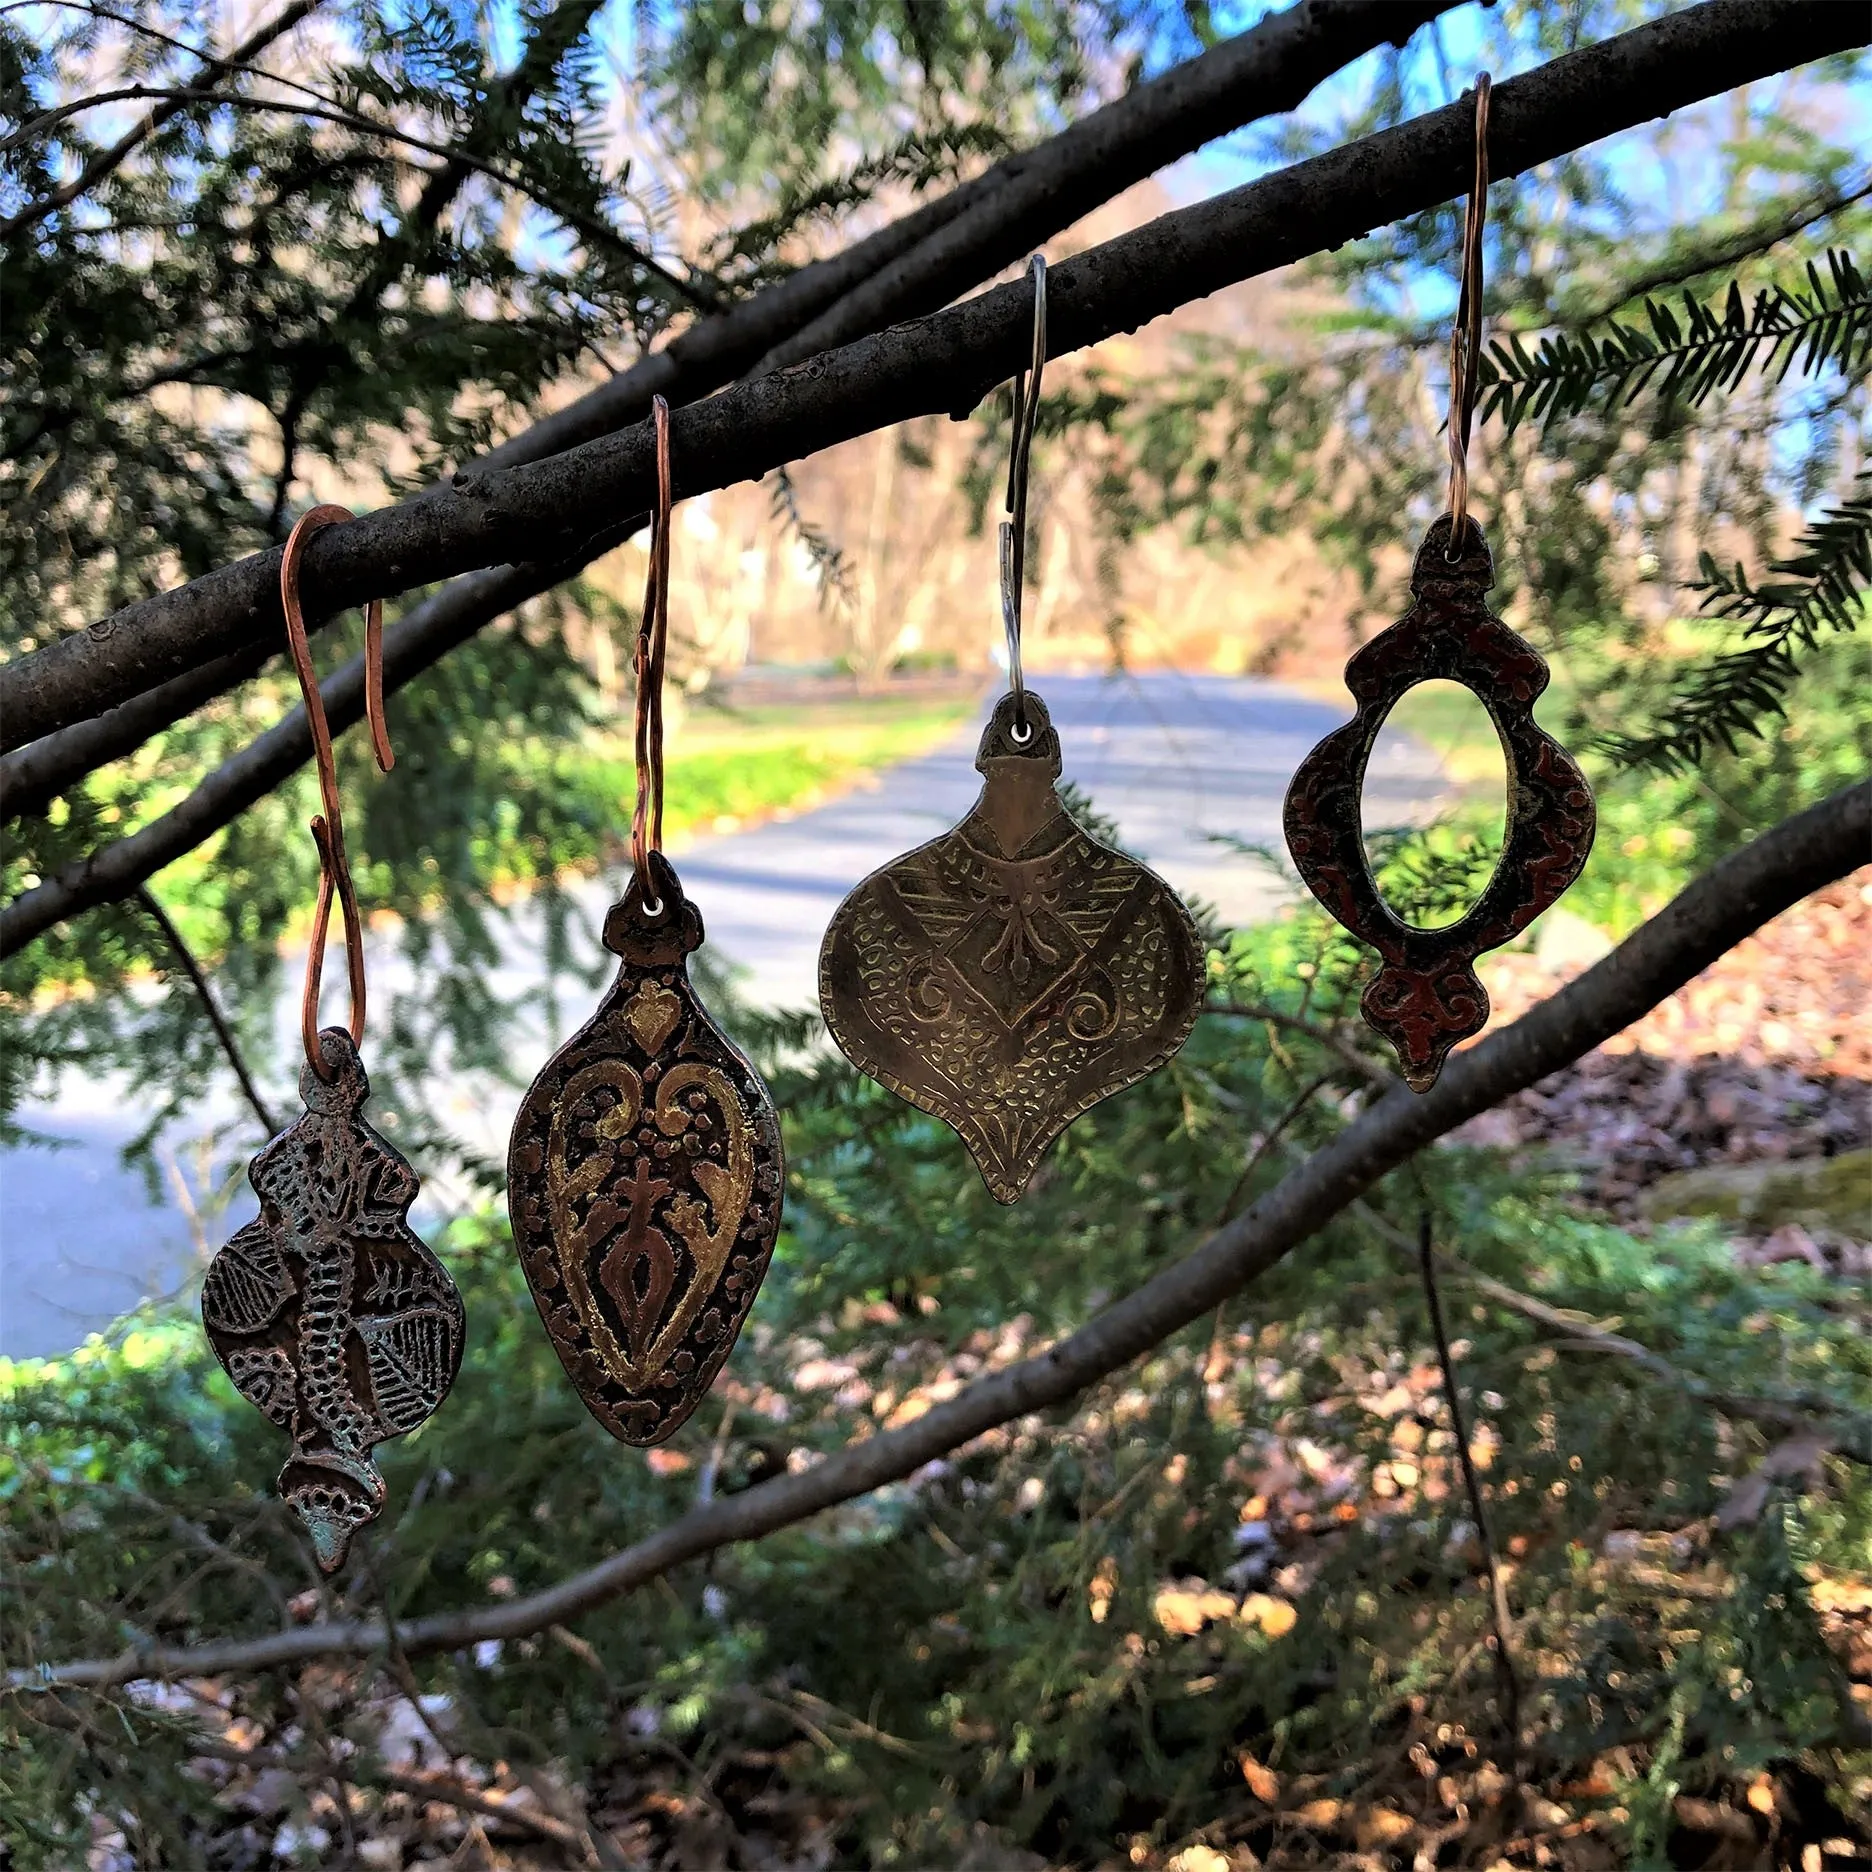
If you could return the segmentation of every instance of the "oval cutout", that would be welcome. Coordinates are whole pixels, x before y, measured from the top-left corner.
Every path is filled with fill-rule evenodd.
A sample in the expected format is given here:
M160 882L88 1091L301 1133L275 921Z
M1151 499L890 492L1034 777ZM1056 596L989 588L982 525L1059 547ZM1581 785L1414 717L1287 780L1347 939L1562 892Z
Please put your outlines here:
M1508 773L1506 755L1488 709L1468 687L1444 678L1413 685L1391 708L1374 742L1360 799L1361 834L1368 863L1390 910L1417 929L1436 930L1460 922L1484 893L1501 851L1505 833Z

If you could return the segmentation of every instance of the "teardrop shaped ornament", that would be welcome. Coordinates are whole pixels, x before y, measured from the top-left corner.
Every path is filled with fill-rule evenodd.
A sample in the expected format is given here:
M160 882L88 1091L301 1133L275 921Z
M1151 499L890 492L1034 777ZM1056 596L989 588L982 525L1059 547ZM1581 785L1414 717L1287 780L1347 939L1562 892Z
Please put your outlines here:
M1486 1025L1490 1001L1472 965L1481 953L1510 941L1565 893L1590 855L1597 817L1589 784L1567 751L1533 721L1533 706L1550 679L1540 654L1487 607L1493 560L1479 526L1466 520L1461 553L1446 558L1452 523L1446 514L1432 525L1414 561L1411 604L1404 617L1361 648L1347 664L1345 679L1358 707L1354 719L1322 740L1295 772L1284 805L1285 839L1300 875L1325 908L1352 934L1378 951L1381 966L1360 1003L1367 1022L1394 1045L1406 1083L1421 1093L1433 1086L1452 1047ZM1487 708L1503 747L1509 777L1502 854L1482 895L1458 922L1436 929L1418 929L1391 911L1372 876L1362 840L1361 797L1372 748L1394 703L1419 683L1440 677L1466 686Z
M996 1199L1010 1204L1023 1194L1046 1150L1076 1116L1165 1064L1185 1042L1201 1010L1205 957L1195 925L1174 890L1146 866L1090 837L1068 814L1055 787L1061 771L1060 742L1043 701L1031 691L1002 697L985 729L976 763L985 783L973 809L955 829L893 861L857 885L835 913L821 949L821 1008L835 1043L862 1071L957 1130Z
M711 1019L688 980L687 957L703 943L703 924L666 857L652 850L647 859L656 899L647 909L639 874L607 916L603 940L622 965L596 1014L542 1069L520 1107L509 1151L509 1202L515 1238L531 1291L560 1360L593 1415L620 1441L657 1444L674 1433L706 1394L738 1337L771 1259L781 1216L784 1168L778 1122L770 1096L752 1065Z
M435 1411L457 1376L464 1340L464 1308L453 1280L406 1220L420 1183L408 1161L359 1116L370 1087L349 1032L335 1026L319 1033L320 1053L330 1081L303 1067L299 1086L307 1111L261 1151L248 1172L262 1212L234 1234L210 1262L202 1292L202 1315L210 1344L237 1390L293 1439L293 1452L278 1476L281 1493L306 1525L319 1567L329 1574L343 1563L354 1530L382 1511L386 1485L371 1456L377 1444L415 1429Z

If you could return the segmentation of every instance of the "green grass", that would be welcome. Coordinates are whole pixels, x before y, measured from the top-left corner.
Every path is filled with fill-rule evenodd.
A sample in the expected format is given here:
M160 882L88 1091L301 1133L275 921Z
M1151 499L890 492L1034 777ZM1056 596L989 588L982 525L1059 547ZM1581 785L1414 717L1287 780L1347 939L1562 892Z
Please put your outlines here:
M797 707L770 706L733 712L697 708L670 730L666 744L666 832L673 837L728 830L779 812L805 810L874 771L920 755L949 738L973 712L972 700L906 703L862 698ZM634 793L634 770L628 737L621 736L567 757L580 791L595 803L617 803L625 830Z

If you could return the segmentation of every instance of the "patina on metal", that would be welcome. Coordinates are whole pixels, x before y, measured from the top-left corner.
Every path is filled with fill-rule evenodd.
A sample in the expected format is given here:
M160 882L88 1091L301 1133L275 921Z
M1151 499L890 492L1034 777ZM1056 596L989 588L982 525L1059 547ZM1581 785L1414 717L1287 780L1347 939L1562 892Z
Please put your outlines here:
M1360 1004L1367 1021L1396 1047L1405 1082L1420 1093L1433 1086L1452 1047L1485 1026L1490 1003L1472 965L1480 954L1511 939L1558 899L1581 872L1591 849L1596 817L1590 789L1576 762L1533 721L1532 707L1550 680L1544 659L1486 606L1494 569L1484 535L1468 514L1469 460L1481 349L1484 229L1488 183L1489 76L1484 72L1475 85L1474 173L1465 216L1459 301L1451 339L1448 511L1433 524L1412 565L1412 604L1403 618L1353 655L1345 675L1358 709L1353 721L1322 740L1297 771L1285 800L1284 823L1289 851L1309 889L1350 932L1377 950L1382 964ZM1362 834L1361 796L1371 750L1392 707L1410 688L1436 677L1462 683L1486 706L1503 747L1508 773L1504 845L1489 885L1467 914L1452 925L1431 931L1407 924L1387 906L1370 872Z
M1361 1002L1364 1018L1396 1048L1404 1078L1418 1092L1433 1085L1451 1048L1486 1024L1490 1002L1472 966L1479 955L1510 940L1562 896L1587 862L1595 830L1595 807L1585 776L1564 749L1534 722L1532 708L1550 678L1538 652L1489 611L1485 596L1494 576L1489 550L1475 521L1466 521L1462 550L1453 562L1447 555L1453 527L1447 514L1433 524L1415 559L1410 611L1355 654L1345 673L1358 710L1352 722L1325 738L1298 768L1285 800L1284 821L1287 845L1304 882L1340 923L1378 952L1381 966ZM1489 885L1464 917L1447 927L1427 931L1407 923L1387 906L1371 873L1362 837L1360 799L1371 751L1391 707L1413 686L1436 677L1462 683L1487 708L1503 747L1509 775L1503 849Z
M555 1349L589 1409L613 1436L634 1444L656 1444L674 1433L707 1393L748 1316L772 1254L782 1209L783 1155L775 1109L756 1071L707 1014L687 976L687 958L703 941L702 921L665 856L652 851L647 862L658 914L647 912L641 873L608 915L603 939L622 964L598 1012L545 1066L522 1103L509 1153L509 1203L524 1272Z
M308 1062L299 1075L305 1113L261 1151L248 1171L262 1213L234 1234L211 1262L203 1287L202 1314L210 1344L237 1390L291 1437L294 1449L278 1476L281 1493L308 1529L320 1569L332 1573L343 1563L352 1534L384 1506L385 1484L371 1457L376 1445L415 1429L433 1413L452 1385L460 1364L466 1323L459 1293L435 1255L410 1229L406 1215L420 1188L414 1169L360 1114L370 1087L350 1033L334 1026L319 1035L321 1073Z
M329 1573L341 1566L355 1529L381 1512L386 1486L371 1457L377 1444L418 1427L433 1412L453 1383L463 1350L464 1314L459 1293L442 1265L408 1225L407 1214L420 1186L411 1165L359 1115L370 1089L358 1052L366 1013L361 917L345 846L333 748L297 591L305 540L320 527L351 516L342 508L322 505L305 514L292 530L281 565L281 595L291 656L306 706L324 811L310 822L320 861L319 890L302 997L302 1116L263 1149L248 1171L262 1210L214 1256L203 1285L202 1314L211 1345L238 1390L293 1438L294 1451L279 1475L280 1490L308 1528L319 1567ZM334 899L342 909L350 992L349 1028L317 1029L321 969ZM381 606L372 602L366 624L366 707L375 756L385 772L394 764L383 712Z
M1177 893L1146 866L1090 837L1068 814L1057 792L1061 747L1043 700L1030 689L1001 698L984 732L976 764L986 783L973 809L957 827L869 876L840 904L823 942L819 974L821 1005L832 1037L858 1068L958 1131L998 1200L1017 1201L1054 1138L1081 1112L1165 1064L1184 1043L1200 1012L1204 988L1204 949Z
M509 1147L509 1203L517 1247L535 1302L566 1372L598 1422L624 1442L653 1445L672 1436L706 1394L738 1338L770 1261L781 1215L785 1161L770 1094L749 1062L712 1020L688 980L687 959L703 942L703 923L660 848L663 816L663 675L667 630L671 487L668 404L653 399L659 490L635 664L637 793L631 833L633 880L607 917L602 939L622 965L596 1014L543 1068L521 1105Z

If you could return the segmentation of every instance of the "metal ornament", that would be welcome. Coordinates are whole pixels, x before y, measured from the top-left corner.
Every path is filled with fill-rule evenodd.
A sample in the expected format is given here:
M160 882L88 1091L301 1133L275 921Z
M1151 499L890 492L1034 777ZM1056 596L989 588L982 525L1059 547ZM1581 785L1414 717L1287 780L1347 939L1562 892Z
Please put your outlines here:
M1201 1010L1204 952L1190 916L1173 890L1146 866L1088 836L1067 813L1054 786L1061 772L1060 743L1041 698L1026 692L1027 738L1017 738L1022 698L1003 696L984 732L976 765L986 781L974 808L956 828L867 877L841 904L828 929L820 957L820 1002L833 1039L858 1068L958 1131L997 1200L1018 1201L1046 1150L1074 1117L1165 1064L1185 1042Z
M1078 1114L1162 1066L1182 1046L1199 1014L1204 990L1204 953L1193 923L1176 894L1146 866L1088 836L1068 814L1054 785L1061 774L1060 742L1043 701L1025 687L1020 647L1028 470L1046 348L1046 263L1035 254L1033 344L1028 372L1014 379L1007 515L1000 527L1001 596L1010 684L984 731L976 764L986 783L972 811L953 831L906 854L859 883L835 913L822 946L819 975L821 1008L834 1041L859 1069L956 1129L998 1201L1018 1201L1048 1147Z
M654 399L659 478L648 578L636 658L637 801L632 824L633 881L607 916L602 939L622 965L595 1016L545 1065L522 1102L509 1148L509 1206L524 1273L559 1358L591 1413L619 1440L648 1446L672 1436L706 1394L739 1336L771 1258L781 1216L785 1169L773 1102L753 1067L708 1015L688 978L687 959L703 942L703 923L662 851L662 682L666 640L671 494L667 403Z
M320 860L320 882L301 1005L304 1114L261 1151L248 1171L262 1210L214 1256L204 1282L201 1311L210 1343L237 1390L293 1438L294 1450L278 1477L282 1493L308 1529L319 1568L328 1573L342 1565L354 1530L381 1512L386 1486L371 1457L376 1444L419 1427L446 1396L459 1368L466 1326L460 1296L444 1267L406 1222L420 1184L412 1167L359 1115L370 1090L358 1053L366 1006L361 918L346 853L333 748L297 592L305 540L318 528L351 516L339 506L320 506L303 515L288 539L280 574L288 643L307 711L324 811L310 822ZM320 979L334 896L342 909L350 989L350 1027L317 1030ZM383 719L381 606L371 604L366 623L366 707L377 764L387 772L394 760Z
M704 941L702 921L663 854L648 857L658 913L646 912L641 872L605 920L604 942L622 964L599 1010L538 1075L519 1110L509 1155L509 1201L523 1268L556 1352L590 1410L614 1437L651 1445L671 1436L706 1394L739 1335L770 1261L781 1214L783 1155L775 1109L753 1066L710 1019L688 979L686 958Z
M1421 1093L1433 1086L1452 1047L1486 1025L1490 1001L1472 966L1479 955L1512 939L1562 895L1585 867L1597 817L1590 789L1577 763L1533 721L1532 708L1550 679L1539 653L1487 608L1493 561L1480 527L1468 516L1469 458L1481 340L1483 227L1486 208L1489 80L1483 73L1476 88L1475 170L1465 221L1460 300L1452 338L1449 511L1432 525L1412 565L1412 605L1402 619L1355 653L1344 676L1358 706L1354 720L1325 738L1300 765L1285 799L1284 828L1290 853L1307 886L1343 927L1378 951L1381 967L1360 1003L1367 1022L1394 1044L1407 1085ZM1501 741L1509 773L1503 851L1483 895L1457 923L1432 931L1407 924L1387 906L1371 874L1363 842L1360 803L1370 753L1391 708L1411 687L1436 678L1459 681L1484 703Z
M1578 765L1533 719L1532 708L1550 678L1543 658L1488 609L1485 595L1494 578L1489 550L1475 521L1466 521L1463 550L1452 564L1446 554L1453 527L1447 514L1434 523L1416 557L1411 581L1414 602L1404 617L1354 654L1345 677L1358 706L1355 719L1320 742L1296 772L1285 801L1284 820L1287 845L1304 882L1341 925L1377 950L1382 966L1361 1000L1363 1016L1396 1047L1405 1082L1421 1093L1433 1085L1452 1046L1484 1027L1490 1003L1472 965L1481 953L1509 941L1559 898L1576 879L1589 856L1596 822L1592 794ZM1486 890L1461 921L1429 931L1404 922L1386 904L1371 874L1361 833L1360 797L1372 748L1392 706L1410 688L1437 677L1462 683L1483 702L1501 739L1509 775L1503 851Z
M406 1222L420 1183L410 1164L359 1115L370 1088L350 1033L334 1026L319 1035L325 1078L308 1063L299 1076L305 1112L257 1155L248 1173L262 1213L234 1234L211 1262L203 1287L202 1316L212 1348L238 1391L293 1438L293 1452L278 1475L281 1493L306 1526L319 1567L329 1573L342 1565L353 1531L381 1512L386 1486L371 1457L376 1444L415 1429L433 1413L457 1377L466 1329L461 1298L446 1270Z

